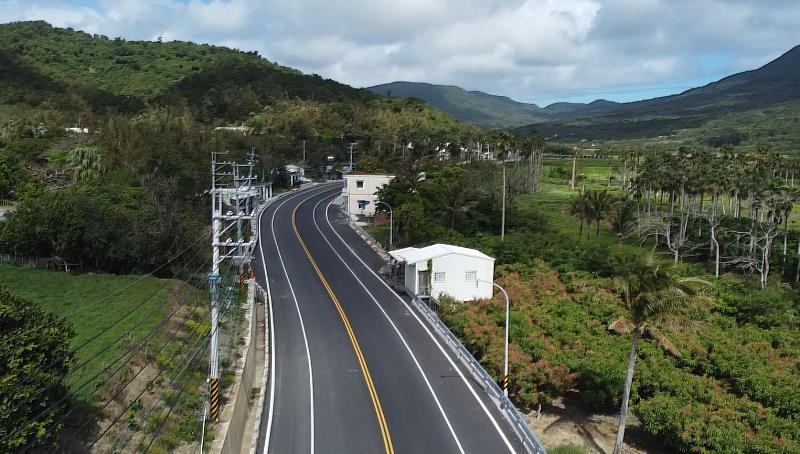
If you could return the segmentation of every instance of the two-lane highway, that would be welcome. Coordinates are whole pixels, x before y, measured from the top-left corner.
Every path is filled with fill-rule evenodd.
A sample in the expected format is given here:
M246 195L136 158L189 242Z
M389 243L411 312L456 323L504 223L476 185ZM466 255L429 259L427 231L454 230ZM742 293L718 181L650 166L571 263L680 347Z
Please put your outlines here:
M271 364L258 452L283 453L450 453L484 453L525 452L506 421L450 351L405 298L395 293L375 272L381 260L347 225L343 215L330 202L341 190L341 184L332 183L287 195L271 204L259 218L261 234L255 266L259 282L271 295L270 338Z

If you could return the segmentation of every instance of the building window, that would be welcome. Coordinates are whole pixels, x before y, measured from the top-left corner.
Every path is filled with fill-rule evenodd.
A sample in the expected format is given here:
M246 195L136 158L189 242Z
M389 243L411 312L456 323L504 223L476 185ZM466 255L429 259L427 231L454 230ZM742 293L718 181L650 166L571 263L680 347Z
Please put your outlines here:
M364 210L369 205L369 201L367 200L359 200L357 201L359 209Z
M364 186L364 181L362 180L356 180L356 187L359 188L363 188Z
M467 271L465 275L465 280L469 282L473 282L477 280L477 271Z
M446 273L444 272L435 272L434 275L434 282L436 282L440 283L445 282L446 277Z

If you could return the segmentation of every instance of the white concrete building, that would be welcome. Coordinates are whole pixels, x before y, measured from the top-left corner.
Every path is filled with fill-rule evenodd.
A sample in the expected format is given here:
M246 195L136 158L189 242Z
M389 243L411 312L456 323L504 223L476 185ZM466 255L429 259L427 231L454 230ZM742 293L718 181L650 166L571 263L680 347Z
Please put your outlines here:
M421 297L432 296L438 299L443 293L461 301L491 298L493 293L493 286L489 283L493 282L494 259L474 249L442 244L436 244L422 248L407 248L390 251L389 254L398 262L396 278L402 282L408 290Z
M374 216L377 197L376 192L383 186L390 183L395 177L394 175L384 174L369 174L354 172L344 176L345 183L342 194L346 199L346 205L348 214L353 215L363 215L369 217Z

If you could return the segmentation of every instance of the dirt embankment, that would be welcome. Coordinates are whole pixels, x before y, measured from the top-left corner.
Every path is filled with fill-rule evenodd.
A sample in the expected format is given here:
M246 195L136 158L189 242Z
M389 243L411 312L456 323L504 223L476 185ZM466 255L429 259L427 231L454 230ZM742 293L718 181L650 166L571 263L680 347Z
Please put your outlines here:
M548 449L564 445L575 445L584 447L591 454L609 454L613 452L619 415L597 413L593 410L580 402L576 396L568 396L555 401L550 405L543 406L541 413L537 418L534 412L526 415L527 422L541 442ZM634 415L629 415L629 421L626 431L624 453L629 454L666 454L666 452L657 448L657 441L643 431Z

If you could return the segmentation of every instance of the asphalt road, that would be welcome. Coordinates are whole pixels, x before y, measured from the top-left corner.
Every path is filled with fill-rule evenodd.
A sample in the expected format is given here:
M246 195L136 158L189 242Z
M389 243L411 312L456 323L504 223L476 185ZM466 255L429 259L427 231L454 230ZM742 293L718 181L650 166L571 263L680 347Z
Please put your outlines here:
M525 452L508 424L481 389L405 297L398 296L376 273L382 261L347 225L345 218L331 200L342 188L335 182L294 193L273 202L260 216L261 236L254 266L258 281L271 294L271 368L257 452L282 453L488 453Z

